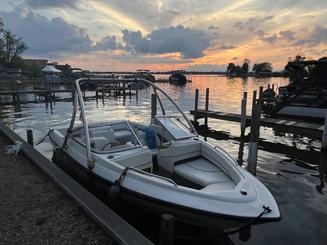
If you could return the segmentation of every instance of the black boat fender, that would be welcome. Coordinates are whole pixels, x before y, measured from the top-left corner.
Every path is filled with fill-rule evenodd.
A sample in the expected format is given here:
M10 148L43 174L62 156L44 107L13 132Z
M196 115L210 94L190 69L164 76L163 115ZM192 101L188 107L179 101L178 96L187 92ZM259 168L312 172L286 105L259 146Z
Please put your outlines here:
M114 184L110 187L108 196L108 200L107 200L110 205L115 206L117 205L120 199L121 195L121 189L120 185L123 180L125 177L129 168L125 167L123 171L117 180L115 180Z

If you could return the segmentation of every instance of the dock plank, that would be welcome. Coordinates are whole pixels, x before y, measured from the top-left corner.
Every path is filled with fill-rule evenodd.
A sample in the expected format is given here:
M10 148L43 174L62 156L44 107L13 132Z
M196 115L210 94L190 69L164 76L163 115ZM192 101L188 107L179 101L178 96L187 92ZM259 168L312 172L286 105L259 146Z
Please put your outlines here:
M260 123L261 126L272 127L280 127L292 129L303 129L308 130L315 131L322 134L324 126L323 125L319 123L315 123L284 119L262 117ZM236 122L240 122L241 118L240 114L220 112L219 111L205 110L200 110L200 109L196 111L192 110L190 112L191 115L196 115L196 119L207 118L205 117L210 118L228 121ZM250 127L251 121L251 117L247 115L246 120L246 125Z

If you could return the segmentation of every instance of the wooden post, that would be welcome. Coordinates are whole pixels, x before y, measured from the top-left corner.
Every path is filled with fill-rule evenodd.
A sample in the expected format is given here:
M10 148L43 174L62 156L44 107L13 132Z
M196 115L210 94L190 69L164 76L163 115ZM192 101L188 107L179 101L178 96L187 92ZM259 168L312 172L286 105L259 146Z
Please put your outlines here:
M54 91L52 94L52 95L54 106L56 103L56 96Z
M125 99L126 93L126 82L124 81L122 85L123 85L123 96Z
M136 86L136 101L138 101L138 96L139 90L138 86Z
M253 114L254 108L256 103L257 91L255 90L253 91L252 102L252 109L251 113Z
M159 238L160 242L158 243L161 245L173 245L174 243L175 224L175 217L169 214L163 214L161 217L160 231Z
M104 105L105 91L104 87L104 83L102 80L102 104Z
M50 105L50 109L52 112L53 108L52 99L52 95L50 91L49 90L48 94Z
M12 102L14 106L16 103L16 96L14 92L12 95Z
M96 103L98 106L98 87L95 91Z
M258 148L258 141L260 130L260 124L261 106L259 101L258 103L256 103L252 111L253 111L251 119L251 129L249 146L248 163L248 170L254 175L256 175L257 160Z
M327 114L326 112L325 116L324 131L323 129L322 141L321 146L322 150L327 150Z
M157 113L157 99L156 94L152 93L151 96L151 118L155 118L154 117Z
M198 106L199 93L199 89L196 89L195 92L195 98L194 113L194 122L197 122L197 118Z
M27 135L27 143L28 143L33 146L34 145L33 136L33 131L30 129L29 129L26 131Z
M247 97L247 92L244 92L243 94L243 98L241 102L241 123L240 121L241 132L244 132L246 128L246 113Z
M75 97L75 93L73 91L72 93L72 103L74 106Z
M205 111L208 111L209 107L209 88L206 88L206 92L205 103ZM208 119L209 118L205 117L205 122L204 120L205 127L208 127Z

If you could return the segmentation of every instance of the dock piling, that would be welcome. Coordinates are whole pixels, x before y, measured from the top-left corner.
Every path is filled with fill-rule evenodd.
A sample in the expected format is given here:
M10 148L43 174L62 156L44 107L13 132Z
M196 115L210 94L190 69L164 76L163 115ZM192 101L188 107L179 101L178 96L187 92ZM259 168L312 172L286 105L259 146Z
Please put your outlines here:
M323 128L322 141L321 146L322 150L327 150L327 113L326 113L325 117L324 130Z
M167 214L163 214L161 217L160 231L159 238L160 242L158 243L161 245L173 245L174 243L175 223L175 219L173 215Z
M248 170L255 176L256 174L257 162L258 146L258 142L260 130L260 125L261 109L261 105L260 101L256 103L255 102L254 108L252 108L251 128L250 135L249 149L248 160Z
M33 146L34 144L33 135L33 131L30 129L29 128L26 132L27 136L27 143L28 143Z
M208 111L209 107L209 88L206 88L206 92L205 103L205 111ZM208 127L208 117L205 117L205 119L204 123L206 128Z
M102 103L104 106L105 102L104 104L105 91L104 87L104 83L103 80L101 86L102 84Z
M198 105L199 93L199 89L196 89L195 92L195 98L194 113L194 122L197 122L197 117Z
M156 94L152 93L151 96L151 118L155 118L154 117L157 113L157 99Z
M246 113L247 97L247 92L244 92L243 94L243 98L241 102L241 122L240 124L241 128L241 132L243 132L243 134L246 128Z

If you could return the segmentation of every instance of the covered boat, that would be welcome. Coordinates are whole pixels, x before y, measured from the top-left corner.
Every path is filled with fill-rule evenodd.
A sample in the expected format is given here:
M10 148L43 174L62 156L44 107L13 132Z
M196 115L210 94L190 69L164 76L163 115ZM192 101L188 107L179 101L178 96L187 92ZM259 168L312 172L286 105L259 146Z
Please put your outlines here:
M50 130L49 135L54 148L54 162L92 190L96 190L110 201L125 202L139 205L159 214L168 213L173 214L179 220L216 229L223 230L240 226L275 221L280 219L279 209L271 193L260 181L238 165L232 157L220 148L212 145L200 138L190 121L176 103L161 89L147 80L142 80L153 87L154 92L153 97L161 109L161 113L155 113L157 108L153 109L151 120L148 124L127 120L116 120L89 124L86 115L81 91L79 84L85 79L79 79L75 81L77 90L71 122L68 128ZM169 102L178 111L180 115L168 115L164 107ZM78 108L80 104L82 125L74 126Z
M289 116L307 119L314 119L319 120L324 119L327 112L327 58L323 58L319 60L297 61L290 62L286 65L285 69L288 73L290 77L290 84L279 88L276 97L271 89L264 91L263 96L267 95L264 102L263 109L266 114L274 116Z
M173 73L169 78L169 83L176 85L184 85L187 83L187 79L186 76L180 73Z

